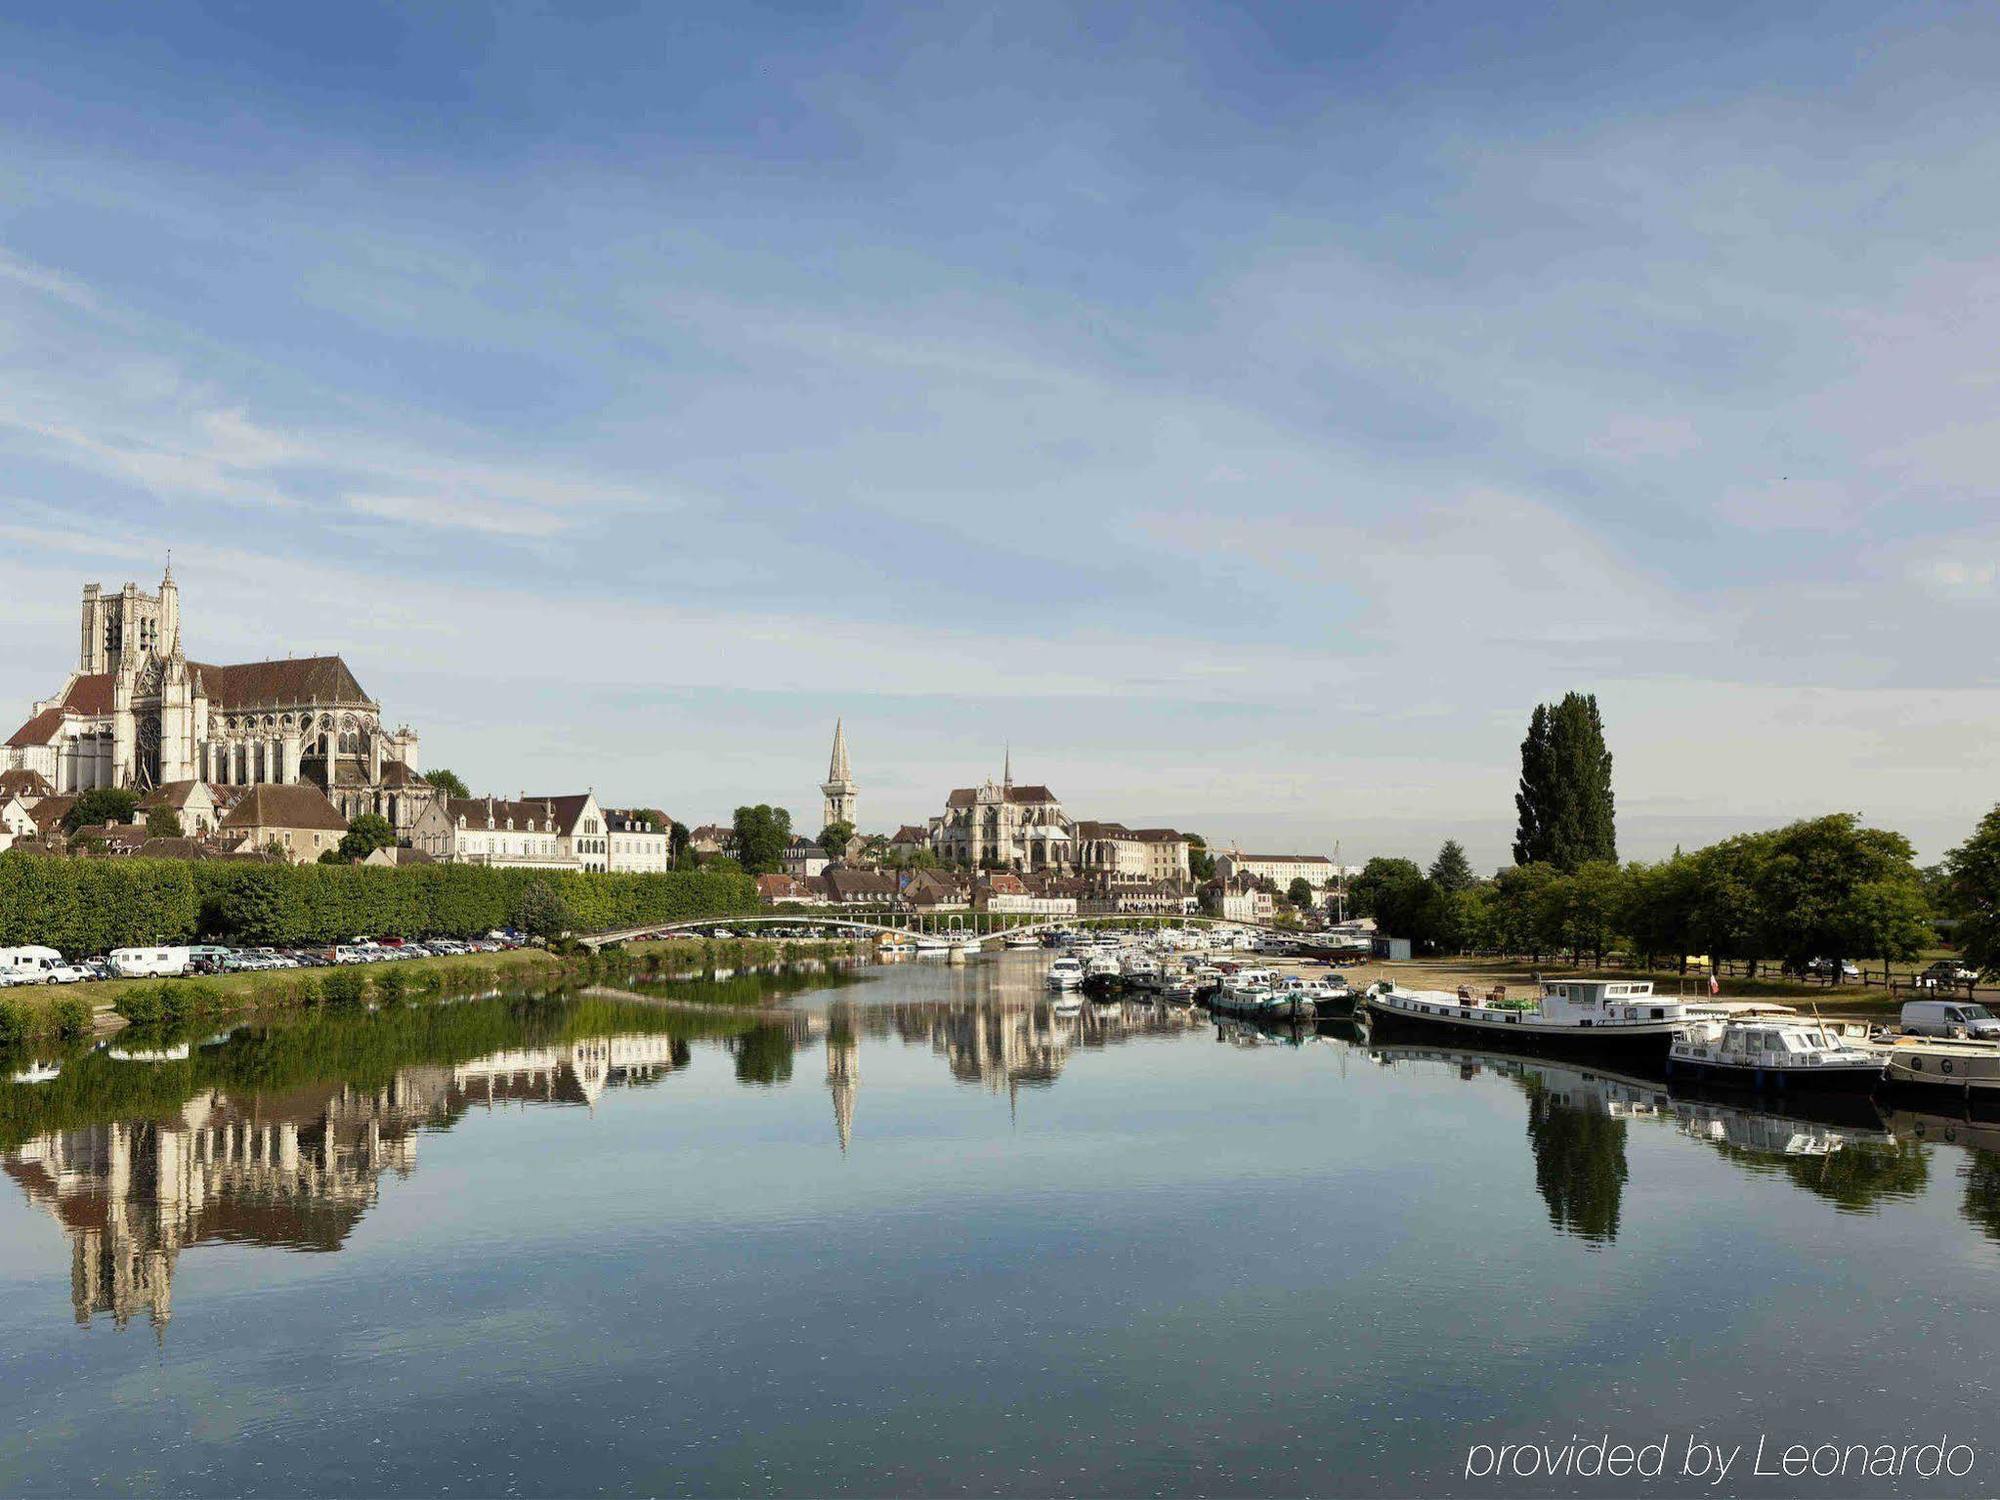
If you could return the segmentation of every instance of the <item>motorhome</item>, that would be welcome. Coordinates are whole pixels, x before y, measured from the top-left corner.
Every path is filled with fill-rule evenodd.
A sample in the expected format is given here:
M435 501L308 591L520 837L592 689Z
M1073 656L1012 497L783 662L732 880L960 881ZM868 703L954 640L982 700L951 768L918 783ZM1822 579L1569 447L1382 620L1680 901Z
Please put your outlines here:
M120 978L180 977L188 971L191 950L184 946L158 946L154 947L114 949L109 955L110 966Z
M51 973L64 964L60 951L46 946L31 945L0 948L0 984L12 985L46 983Z

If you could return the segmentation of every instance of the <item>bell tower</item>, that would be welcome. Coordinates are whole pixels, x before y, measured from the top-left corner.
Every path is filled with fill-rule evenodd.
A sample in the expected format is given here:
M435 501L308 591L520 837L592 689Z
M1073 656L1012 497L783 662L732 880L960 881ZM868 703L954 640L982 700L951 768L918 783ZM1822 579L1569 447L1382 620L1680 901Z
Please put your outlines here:
M853 779L844 732L844 720L837 720L830 762L828 779L822 786L823 798L823 828L838 823L855 824L859 789Z

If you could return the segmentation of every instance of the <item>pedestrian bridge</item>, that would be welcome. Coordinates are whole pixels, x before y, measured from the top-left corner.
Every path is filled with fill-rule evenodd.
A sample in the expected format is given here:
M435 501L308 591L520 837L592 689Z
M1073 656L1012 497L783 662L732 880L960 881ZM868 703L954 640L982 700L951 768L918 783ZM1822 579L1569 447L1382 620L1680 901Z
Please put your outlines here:
M1009 937L1040 937L1048 932L1093 927L1133 930L1197 927L1225 927L1305 941L1308 937L1294 929L1214 917L1132 913L1058 917L962 912L928 914L873 911L842 916L808 909L745 915L707 917L671 923L654 923L576 937L578 942L594 951L624 942L725 929L733 933L754 933L759 927L811 927L869 937L934 937L967 949L999 944Z

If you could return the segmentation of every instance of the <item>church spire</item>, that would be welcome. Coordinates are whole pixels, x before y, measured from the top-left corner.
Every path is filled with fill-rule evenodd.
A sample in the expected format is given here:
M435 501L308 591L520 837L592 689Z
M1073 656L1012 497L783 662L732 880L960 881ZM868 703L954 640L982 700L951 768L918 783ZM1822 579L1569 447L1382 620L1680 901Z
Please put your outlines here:
M852 780L848 751L844 735L844 719L837 719L836 728L831 755L828 781L833 782L846 782Z
M1003 789L1011 789L1012 785L1011 768L1011 742L1007 742L1004 752L1003 761Z
M858 787L853 778L844 731L844 720L837 720L827 780L823 785L823 828L839 823L855 824Z

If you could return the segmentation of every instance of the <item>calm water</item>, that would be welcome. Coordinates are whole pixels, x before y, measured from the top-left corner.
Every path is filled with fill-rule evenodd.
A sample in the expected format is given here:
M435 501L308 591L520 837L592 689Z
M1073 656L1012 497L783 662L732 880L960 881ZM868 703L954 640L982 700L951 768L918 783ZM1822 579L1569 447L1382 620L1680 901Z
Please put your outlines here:
M830 989L823 978L748 981L793 991L790 1020L619 1001L498 1001L252 1028L149 1058L73 1057L56 1079L0 1087L0 1493L286 1493L1141 1494L1961 1493L2000 1486L1990 1413L1999 1321L2000 1134L1912 1116L1821 1124L1670 1100L1649 1087L1572 1068L1323 1037L1256 1043L1140 1006L1057 1019L1044 1004L1033 954L951 968L909 964ZM1968 1478L1751 1478L1754 1446L1922 1442L1947 1434L1977 1455ZM1467 1478L1468 1446L1605 1436L1667 1447L1662 1479ZM1689 1438L1745 1448L1725 1486L1679 1477Z

